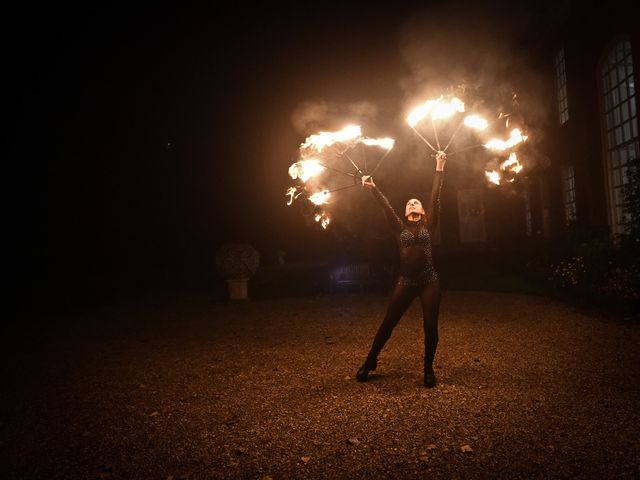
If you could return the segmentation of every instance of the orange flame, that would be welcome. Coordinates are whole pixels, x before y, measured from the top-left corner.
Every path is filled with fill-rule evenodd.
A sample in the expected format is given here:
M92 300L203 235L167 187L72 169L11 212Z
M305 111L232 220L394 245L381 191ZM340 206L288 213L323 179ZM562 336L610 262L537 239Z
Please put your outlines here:
M315 221L320 223L323 229L326 229L327 227L330 223L330 219L328 215L326 213L322 212L323 213L316 213L314 217Z
M441 96L437 99L427 100L425 103L412 110L406 118L407 123L412 127L414 127L427 116L430 115L433 120L436 120L448 118L458 112L464 112L465 108L464 103L456 97L451 97L448 101L444 100L444 96Z
M322 132L309 136L301 146L302 149L312 148L318 152L320 152L325 148L339 142L344 142L356 139L361 136L361 130L360 126L349 125L337 132Z
M513 182L515 181L515 175L523 170L523 165L519 161L515 152L513 152L508 156L510 157L500 165L500 169L505 172L506 178L497 171L495 170L485 171L485 175L489 181L497 185L500 185L502 181Z
M379 146L387 150L391 150L394 146L395 140L391 138L382 138L378 139L366 138L362 138L361 142L369 146Z
M475 114L467 115L464 120L464 124L469 127L478 130L483 130L487 128L488 124L487 120Z
M289 196L289 200L286 205L291 205L294 199L298 198L304 191L305 190L300 190L300 191L295 187L290 187L287 191L286 196Z
M324 167L318 160L312 159L301 161L293 163L289 169L289 174L293 180L294 179L299 178L302 182L306 182L310 178L322 171Z
M493 183L497 185L500 185L500 181L501 177L499 173L499 172L493 170L491 171L485 171L485 174L488 180Z
M507 170L514 173L518 173L523 170L523 166L519 162L515 152L512 152L509 157L509 159L502 163L501 168L506 171Z
M292 203L295 197L294 196L297 190L295 187L290 187L287 191L286 196L289 196L289 200L288 200L287 204L289 207Z
M310 196L309 200L316 205L320 205L328 203L328 199L330 196L330 191L325 189Z
M522 135L521 129L516 128L511 131L509 139L505 141L498 139L492 139L487 143L483 146L490 149L502 151L512 147L522 142L527 140L528 136Z

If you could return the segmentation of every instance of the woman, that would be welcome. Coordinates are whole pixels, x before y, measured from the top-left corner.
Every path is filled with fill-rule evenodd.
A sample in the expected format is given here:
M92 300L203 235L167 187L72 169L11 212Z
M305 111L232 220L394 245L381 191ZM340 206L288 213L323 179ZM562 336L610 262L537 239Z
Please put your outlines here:
M443 170L447 159L443 151L436 154L436 170L426 213L419 199L410 199L406 205L405 212L406 222L399 218L387 199L377 187L369 175L362 178L363 185L371 190L384 209L385 214L396 236L400 252L400 264L398 278L384 319L378 330L364 365L358 370L356 377L359 382L367 380L370 372L376 369L378 355L391 335L392 331L415 297L419 297L422 305L425 340L424 367L424 385L428 388L434 387L436 383L433 365L438 339L438 316L441 293L439 279L432 262L431 239L438 222L440 206L440 193L443 181Z

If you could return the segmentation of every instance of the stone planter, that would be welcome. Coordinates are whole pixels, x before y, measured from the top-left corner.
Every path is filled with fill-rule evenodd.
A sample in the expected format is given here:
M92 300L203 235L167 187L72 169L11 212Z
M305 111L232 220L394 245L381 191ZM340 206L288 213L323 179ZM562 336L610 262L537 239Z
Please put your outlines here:
M245 302L249 300L248 293L248 279L227 279L228 290L229 294L229 301Z
M248 293L248 284L249 280L257 271L260 261L260 257L258 251L249 244L228 243L221 246L216 253L216 268L221 277L226 280L228 286L229 300L235 302L244 302L249 300Z

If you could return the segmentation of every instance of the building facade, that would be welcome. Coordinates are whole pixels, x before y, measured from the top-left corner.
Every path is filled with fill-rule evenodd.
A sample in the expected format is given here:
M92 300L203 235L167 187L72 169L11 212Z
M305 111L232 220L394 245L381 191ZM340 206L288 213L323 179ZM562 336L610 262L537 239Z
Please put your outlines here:
M575 6L558 15L540 42L541 59L546 60L550 94L546 101L553 102L554 118L545 133L544 147L550 159L549 165L532 176L527 195L533 203L538 202L537 215L531 220L537 227L532 228L531 234L538 232L545 238L561 237L567 234L570 226L608 231L611 235L622 233L628 220L625 210L624 186L629 183L628 164L639 156L638 109L637 81L640 70L640 44L638 8L624 3L599 6L587 12Z

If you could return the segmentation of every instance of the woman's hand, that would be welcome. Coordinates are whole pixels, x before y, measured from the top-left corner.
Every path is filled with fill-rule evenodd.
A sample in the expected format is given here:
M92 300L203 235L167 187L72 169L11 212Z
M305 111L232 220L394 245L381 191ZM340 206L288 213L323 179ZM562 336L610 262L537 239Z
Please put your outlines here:
M443 171L446 161L446 153L442 151L440 151L436 153L436 171Z
M376 187L375 183L374 183L373 179L370 175L366 175L362 177L362 183L363 187L368 187L366 188L372 189Z

